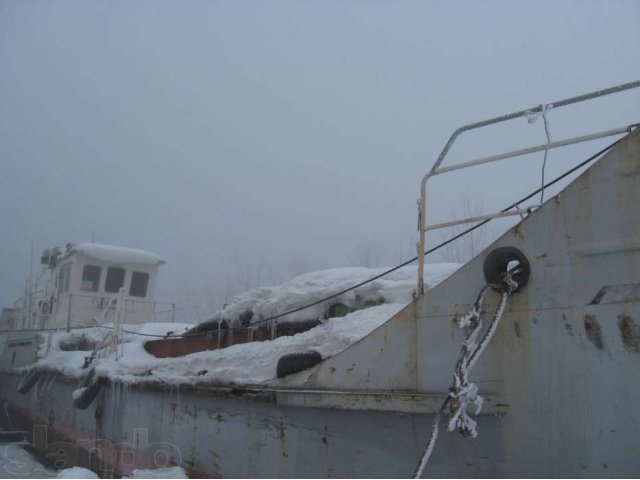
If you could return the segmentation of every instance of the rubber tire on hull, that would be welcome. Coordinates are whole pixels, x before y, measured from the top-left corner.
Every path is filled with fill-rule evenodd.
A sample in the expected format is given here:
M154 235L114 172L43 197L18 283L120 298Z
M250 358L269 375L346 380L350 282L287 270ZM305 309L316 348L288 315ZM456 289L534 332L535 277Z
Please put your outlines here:
M518 261L520 265L520 270L512 276L513 280L518 283L518 287L512 292L516 292L527 286L531 271L530 264L526 256L518 249L514 247L500 247L491 251L485 259L483 268L485 279L488 284L499 285L503 282L503 276L507 270L508 264L513 261ZM501 291L504 289L499 287L497 290Z
M92 381L95 374L95 368L91 368L90 370L86 372L82 378L81 378L79 386L80 388L87 387L88 387L91 381Z
M24 395L28 393L30 390L37 382L40 378L43 373L35 368L31 368L27 373L21 380L18 385L17 390L19 393Z
M93 402L99 393L102 388L107 382L106 378L102 377L98 377L93 380L77 398L74 398L73 403L75 407L79 409L84 410L90 406Z
M288 354L281 357L278 362L277 367L277 377L279 378L308 369L316 365L322 361L322 358L319 352L315 351L308 351L306 352Z

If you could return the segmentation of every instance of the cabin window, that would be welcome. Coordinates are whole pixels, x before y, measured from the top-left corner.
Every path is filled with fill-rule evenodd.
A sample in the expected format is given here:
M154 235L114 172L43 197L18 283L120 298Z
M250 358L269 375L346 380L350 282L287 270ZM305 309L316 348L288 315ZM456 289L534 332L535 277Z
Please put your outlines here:
M106 282L105 283L105 292L117 293L122 286L124 285L125 269L117 267L109 267L107 270Z
M64 291L67 292L69 291L70 283L71 264L67 264L64 268L65 268L65 272Z
M98 292L101 273L101 267L92 265L85 265L83 271L82 281L81 285L81 289L85 291Z
M58 292L65 292L69 291L70 279L70 270L71 264L67 264L62 266L59 273L58 284Z
M135 272L135 270L132 274L130 289L129 294L132 296L141 297L145 297L147 292L147 288L149 279L149 274L142 272Z

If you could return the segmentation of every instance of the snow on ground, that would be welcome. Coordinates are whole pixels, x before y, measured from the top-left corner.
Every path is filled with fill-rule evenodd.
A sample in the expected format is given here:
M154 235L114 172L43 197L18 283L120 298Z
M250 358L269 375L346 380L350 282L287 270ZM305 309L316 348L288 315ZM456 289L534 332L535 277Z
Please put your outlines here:
M23 448L23 444L17 443L11 443L7 444L0 444L0 478L4 479L7 478L55 478L58 473L54 470L47 468L43 465L27 451Z
M0 444L0 479L20 478L27 479L50 478L95 479L100 478L96 473L89 469L77 466L60 470L45 467L41 462L25 449L23 443ZM135 469L130 475L122 478L154 479L158 478L185 479L189 478L185 471L181 466L153 469Z
M193 384L203 382L215 384L256 384L275 378L278 359L285 354L315 350L325 358L333 356L364 337L391 318L411 300L411 293L415 285L416 267L405 267L343 296L335 300L357 310L342 317L330 318L311 330L291 336L286 336L270 341L234 345L220 350L197 352L183 357L159 359L146 352L143 345L147 337L126 333L122 334L117 356L108 352L108 348L102 349L92 364L97 374L127 383L159 381L171 384ZM259 288L238 296L213 317L238 323L241 315L249 309L253 312L252 322L318 300L383 272L386 269L342 268L304 274L279 286ZM50 347L41 346L39 365L77 378L88 371L82 367L90 351L63 351L64 343L84 335L85 340L110 346L110 330L96 327L69 333L56 332L51 338ZM165 335L170 331L177 336L194 325L167 323L149 323L140 325L125 325L123 329L144 334ZM430 287L440 282L458 268L458 264L426 265L425 284ZM314 310L301 312L296 319L324 319L326 306L320 305Z
M182 467L164 467L166 468L148 469L136 469L128 476L122 477L125 479L129 478L132 479L151 479L162 478L183 479L187 479L189 478Z
M101 478L94 472L86 468L80 467L73 467L65 469L59 471L57 477L58 478L86 479L96 479Z

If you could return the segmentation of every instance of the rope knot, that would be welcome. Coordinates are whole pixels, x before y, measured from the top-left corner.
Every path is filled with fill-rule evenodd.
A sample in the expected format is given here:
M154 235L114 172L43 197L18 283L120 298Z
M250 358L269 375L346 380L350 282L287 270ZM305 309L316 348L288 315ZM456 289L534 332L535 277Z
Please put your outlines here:
M457 429L459 433L466 437L475 438L477 435L476 422L467 412L468 406L475 406L475 416L480 412L483 402L483 397L478 394L478 388L476 384L465 381L464 383L459 386L450 387L448 412L452 417L449 422L447 428L450 432Z
M501 282L504 286L506 295L509 295L515 291L520 285L513 279L513 274L519 271L520 267L516 267L513 271L507 271L501 275Z
M513 291L518 288L518 283L511 278L521 266L517 265L507 271L500 277L501 291L501 299L493 318L483 336L477 341L483 326L482 315L482 307L486 293L497 285L489 284L482 288L471 310L459 320L459 327L468 329L453 375L453 384L449 389L448 394L436 416L432 428L429 440L420 461L416 467L413 478L420 478L434 448L439 429L439 424L443 415L447 414L451 416L447 426L448 431L458 430L461 435L473 438L477 437L477 422L466 410L473 405L475 409L473 415L479 415L483 402L483 397L478 394L478 386L468 380L469 373L491 339L496 330L505 309L507 299Z

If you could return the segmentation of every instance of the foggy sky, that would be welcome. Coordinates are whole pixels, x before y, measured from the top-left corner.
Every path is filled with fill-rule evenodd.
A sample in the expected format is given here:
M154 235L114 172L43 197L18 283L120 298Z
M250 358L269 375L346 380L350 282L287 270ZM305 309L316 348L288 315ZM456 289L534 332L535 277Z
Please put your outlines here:
M277 282L305 270L357 264L364 246L373 246L378 264L393 265L414 255L420 177L430 168L454 128L467 123L640 78L640 3L632 1L570 2L433 2L37 1L2 1L0 10L0 306L10 306L25 285L33 239L37 258L44 247L92 241L153 251L169 261L160 271L158 298L202 307L197 315L205 315L243 287ZM433 180L428 214L435 221L449 219L464 195L481 201L484 212L502 208L540 184L541 153L507 164L489 166ZM554 140L640 121L640 93L634 91L549 113ZM546 141L541 121L530 125L524 120L463 137L450 162ZM609 140L550 153L547 179L586 158Z

